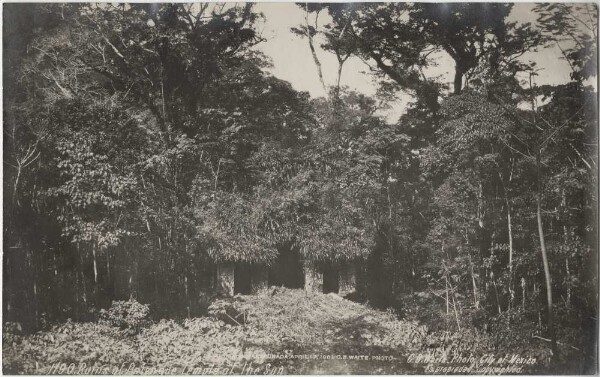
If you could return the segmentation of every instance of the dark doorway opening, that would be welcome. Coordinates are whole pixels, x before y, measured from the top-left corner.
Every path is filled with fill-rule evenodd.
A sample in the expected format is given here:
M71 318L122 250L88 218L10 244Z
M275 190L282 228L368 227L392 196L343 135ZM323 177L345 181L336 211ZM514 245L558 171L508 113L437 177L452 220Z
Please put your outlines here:
M241 264L236 264L234 271L234 294L242 294L246 295L251 293L251 279L250 264L245 264L239 263Z
M299 251L291 246L290 244L280 246L279 250L279 254L274 264L269 268L268 281L269 286L283 286L287 288L298 289L303 288L305 283L304 278L303 263Z
M339 269L331 263L325 263L322 270L323 274L323 293L339 293Z

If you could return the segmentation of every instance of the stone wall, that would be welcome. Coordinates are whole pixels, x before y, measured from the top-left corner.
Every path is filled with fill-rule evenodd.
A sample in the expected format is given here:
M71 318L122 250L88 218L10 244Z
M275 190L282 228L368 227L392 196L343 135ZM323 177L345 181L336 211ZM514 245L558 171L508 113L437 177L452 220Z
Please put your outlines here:
M304 265L305 283L305 291L308 293L322 293L323 289L323 275L319 267L313 263L306 260Z
M334 266L337 274L339 270L339 295L343 296L357 292L357 269L354 262L349 262ZM304 261L304 288L307 293L323 293L323 289L324 277L322 268L316 262ZM224 295L233 296L235 291L235 264L231 262L217 264L217 292ZM256 264L250 265L251 294L259 294L268 290L269 274L267 266Z

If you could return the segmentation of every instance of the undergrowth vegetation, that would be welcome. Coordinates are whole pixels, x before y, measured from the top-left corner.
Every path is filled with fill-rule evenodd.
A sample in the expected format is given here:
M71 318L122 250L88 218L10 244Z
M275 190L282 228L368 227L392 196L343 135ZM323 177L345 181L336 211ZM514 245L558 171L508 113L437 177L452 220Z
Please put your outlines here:
M371 370L380 373L410 373L423 372L424 364L407 361L410 354L428 355L437 360L452 359L455 355L470 356L479 359L487 354L502 355L515 355L536 360L535 365L526 366L525 372L549 370L551 353L546 345L536 345L524 332L522 337L513 336L519 331L518 325L510 336L495 338L487 332L471 327L448 330L433 330L413 319L399 319L395 313L371 309L364 305L343 299L333 294L307 296L302 290L283 290L274 295L243 296L215 301L214 306L232 313L247 313L246 322L242 324L230 324L213 316L180 320L161 320L150 324L147 320L147 307L132 300L115 303L104 318L96 323L75 323L70 321L31 335L22 335L14 325L5 325L3 336L3 373L36 374L54 374L59 373L90 374L101 371L141 374L164 369L186 374L212 366L242 366L245 361L282 368L287 373L312 373L322 369L328 360L300 360L292 358L277 358L272 355L353 355L385 355L394 358L388 362L370 360L359 363L347 362L328 365L329 370L352 372ZM132 332L131 328L137 328L140 332Z
M137 333L143 327L149 325L149 318L150 310L149 305L142 304L133 299L126 301L115 301L108 310L100 310L100 318L99 323L117 327L123 330L126 329Z

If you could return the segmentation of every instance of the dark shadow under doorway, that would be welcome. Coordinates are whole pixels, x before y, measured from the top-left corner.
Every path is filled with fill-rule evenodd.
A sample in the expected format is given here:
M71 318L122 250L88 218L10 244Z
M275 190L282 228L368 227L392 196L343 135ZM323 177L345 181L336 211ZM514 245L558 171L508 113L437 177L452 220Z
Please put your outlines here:
M281 286L293 289L303 289L305 284L304 277L303 263L299 251L290 245L284 245L279 250L279 255L274 264L269 268L268 281L269 286Z
M241 263L243 264L236 264L234 271L234 294L241 294L246 295L251 293L251 287L252 289L251 280L251 270L249 264Z
M340 288L339 283L339 268L331 263L324 263L322 267L323 279L323 293L338 293Z

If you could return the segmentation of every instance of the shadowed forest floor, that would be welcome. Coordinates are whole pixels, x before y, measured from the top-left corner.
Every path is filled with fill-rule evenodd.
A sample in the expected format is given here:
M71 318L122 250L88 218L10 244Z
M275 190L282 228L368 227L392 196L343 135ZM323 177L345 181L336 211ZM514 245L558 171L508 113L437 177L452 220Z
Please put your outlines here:
M263 295L251 296L238 296L231 299L219 300L219 304L238 313L237 320L218 316L189 319L183 321L163 320L143 328L137 333L100 323L67 323L33 335L3 334L3 373L8 374L286 374L400 374L431 373L425 370L427 363L416 361L415 356L429 354L436 362L451 354L473 355L475 344L457 335L448 336L446 340L428 332L426 327L413 321L398 320L394 315L346 300L334 294L307 295L301 290L277 289ZM443 365L449 364L433 362L428 364Z

